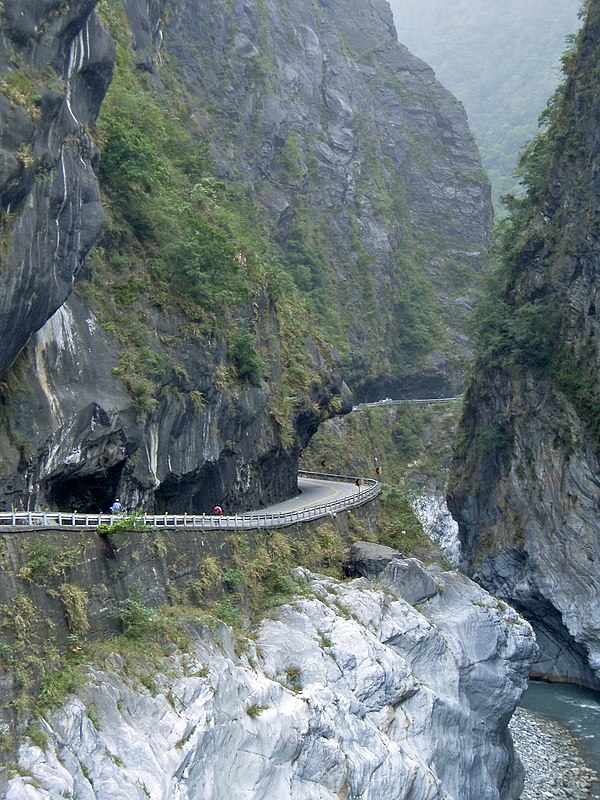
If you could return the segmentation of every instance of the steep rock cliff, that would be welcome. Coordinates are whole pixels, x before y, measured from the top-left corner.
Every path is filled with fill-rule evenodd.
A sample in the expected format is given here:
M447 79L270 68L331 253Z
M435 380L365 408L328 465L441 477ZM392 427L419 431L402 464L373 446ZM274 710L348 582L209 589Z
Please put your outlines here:
M159 399L152 414L141 415L117 375L116 339L76 297L69 299L33 338L29 347L30 359L24 378L30 388L4 407L10 433L5 439L3 503L7 507L107 510L116 496L120 496L127 508L209 514L217 502L229 510L260 508L275 499L294 495L297 485L297 448L309 439L328 410L332 396L343 397L336 410L347 408L348 394L338 373L315 352L314 359L322 377L303 401L297 403L293 418L298 439L285 448L281 442L280 425L267 408L270 395L267 383L228 388L219 385L227 351L223 340L190 343L184 337L177 353L177 371L172 366L162 377ZM177 336L184 321L153 315L149 319L159 351L173 358L173 349L161 348L160 339ZM262 327L266 335L276 336L277 321L272 307L264 305ZM271 378L274 383L281 380L276 350Z
M364 797L403 800L512 800L522 793L522 770L515 758L506 724L526 684L527 668L535 647L529 626L509 607L489 596L461 575L442 572L427 573L415 560L394 560L380 576L385 589L362 578L343 585L300 569L297 577L304 582L305 594L261 625L256 642L249 642L246 654L237 655L229 628L197 627L189 654L170 657L149 692L113 658L112 669L88 669L86 688L60 710L48 715L36 744L24 743L19 753L19 764L3 796L8 800L66 795L109 800L116 797L227 798L233 793L259 799ZM419 611L404 599L409 586L409 602L419 602ZM411 591L426 583L427 591Z
M436 81L432 70L398 44L389 5L384 0L362 3L345 0L333 2L235 2L228 5L202 0L183 0L170 9L165 24L165 49L175 58L189 92L196 124L208 133L220 177L241 176L257 204L266 211L298 285L310 294L317 314L325 316L329 333L344 351L348 382L358 396L380 398L384 392L453 393L460 384L461 359L468 351L463 329L477 275L483 268L491 217L489 190L462 106Z
M93 12L97 0L77 0L73 2L20 2L9 0L3 4L0 38L0 202L2 209L2 267L0 273L0 374L9 367L28 340L64 302L72 290L78 270L99 233L102 221L99 191L93 168L97 165L98 151L89 136L111 77L115 47Z
M397 44L388 6L383 3L290 4L284 11L276 3L173 3L105 0L98 11L117 40L117 70L95 136L103 152L101 171L108 222L99 245L79 272L73 297L73 277L100 228L97 185L85 156L97 154L88 136L110 74L111 44L93 15L88 28L73 26L76 5L52 5L51 24L40 26L36 37L48 36L65 82L60 98L60 136L49 178L37 148L51 117L42 112L29 166L29 154L9 123L3 129L14 145L17 184L55 193L38 225L50 239L43 254L71 252L67 277L35 256L36 233L23 222L37 207L8 193L9 215L3 243L15 268L5 270L6 368L28 340L28 345L1 383L0 504L19 508L104 509L117 493L130 508L208 512L217 501L232 510L252 507L294 493L297 456L324 418L351 408L344 376L362 391L452 391L460 378L459 358L468 351L463 326L473 294L473 277L482 267L490 216L489 192L462 108L435 80L432 71ZM38 113L13 93L7 118ZM8 18L30 19L17 0L4 3ZM69 148L81 177L69 183ZM449 301L451 282L459 287L458 299Z
M545 677L600 686L600 539L597 520L600 477L598 425L600 370L597 305L600 286L597 207L600 196L598 126L599 102L597 65L600 45L600 3L587 3L587 19L574 50L565 57L567 79L550 108L548 129L530 146L522 167L529 187L528 197L515 207L504 243L504 264L499 293L487 303L482 314L481 353L474 381L468 392L450 506L460 525L464 565L468 574L524 612L536 629L542 652L534 671Z
M32 27L33 45L46 35L54 50L49 54L65 73L63 94L55 96L55 119L43 105L47 93L37 74L23 69L8 77L2 99L9 110L3 130L16 155L5 162L16 166L6 177L7 230L3 241L8 254L2 298L5 305L4 370L28 341L26 349L2 383L2 502L5 507L106 508L118 494L129 507L210 511L216 502L230 509L253 508L295 492L297 453L329 411L332 396L336 412L349 407L349 397L331 358L311 341L298 341L302 360L310 364L312 376L300 396L284 397L288 354L283 353L280 331L285 306L277 308L265 291L256 291L250 308L242 311L241 326L247 316L267 351L269 364L258 380L235 382L226 375L234 371L225 336L197 324L197 317L149 304L140 308L137 324L154 366L152 382L121 367L118 355L123 346L101 310L70 295L83 258L100 233L101 213L98 184L86 152L97 166L98 151L88 136L110 78L115 48L92 12L93 2L74 18L75 6L50 12L51 24L36 26L18 3L6 3L6 15ZM160 89L160 78L155 62L161 4L125 4L134 35L136 68L150 75ZM22 143L15 120L28 115L32 118L30 137L36 137L32 148ZM10 80L20 89L25 75L30 79L34 99L20 96ZM40 142L54 147L58 163L50 165ZM47 240L37 235L28 220L33 215ZM81 275L88 279L95 269L88 264ZM32 59L43 66L38 44ZM25 152L29 160L26 169L18 159ZM22 201L28 187L33 199ZM39 243L44 258L33 252ZM99 64L98 50L107 60ZM84 25L79 30L71 17Z

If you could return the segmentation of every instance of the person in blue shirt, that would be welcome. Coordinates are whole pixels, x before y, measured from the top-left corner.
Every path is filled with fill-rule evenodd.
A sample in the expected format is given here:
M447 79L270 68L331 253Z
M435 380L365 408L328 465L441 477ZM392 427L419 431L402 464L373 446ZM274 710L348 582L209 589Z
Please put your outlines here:
M115 502L113 504L110 509L111 513L115 514L120 513L123 511L123 507L121 503L119 498L116 498Z

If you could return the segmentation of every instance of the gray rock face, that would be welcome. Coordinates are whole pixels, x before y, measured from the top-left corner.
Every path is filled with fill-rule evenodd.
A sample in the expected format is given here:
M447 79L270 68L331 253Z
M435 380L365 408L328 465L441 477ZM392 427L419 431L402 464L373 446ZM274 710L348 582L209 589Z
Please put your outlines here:
M7 65L14 53L35 71L49 68L50 86L33 81L33 98L0 92L3 141L0 195L6 208L8 263L0 275L0 373L29 340L30 346L19 376L22 383L6 405L0 443L0 507L104 510L117 494L131 507L162 511L210 511L216 502L230 510L244 510L294 494L298 454L324 418L351 408L348 388L326 344L304 341L314 379L301 397L284 396L278 314L264 295L257 296L249 315L272 359L272 370L260 386L222 388L229 361L224 337L187 339L181 332L186 322L148 307L144 319L165 374L156 379L158 404L152 412L140 414L114 374L120 344L78 300L68 298L83 257L99 233L101 214L94 174L98 154L88 136L110 77L114 49L92 12L94 2L65 4L44 16L41 6L9 0L2 52ZM125 8L133 36L135 63L159 89L162 40L188 86L195 123L210 144L220 178L242 177L257 205L266 212L278 243L289 252L297 245L298 282L316 280L330 286L344 327L335 334L350 345L352 365L346 377L357 385L404 379L406 355L399 341L412 327L403 292L424 270L439 296L449 262L479 271L489 230L489 194L462 107L435 81L432 71L396 43L389 7L381 2L307 6L296 0L285 10L277 3L206 3L202 0L181 0L163 18L163 0L127 0ZM437 381L442 392L458 375L444 354L430 357L425 382ZM444 241L413 269L413 234L427 238L434 229ZM441 303L455 321L464 318L465 296L454 305L443 298ZM308 279L310 254L332 265ZM454 355L465 350L457 322ZM317 299L320 287L302 286Z
M376 579L392 588L403 599L412 604L418 603L431 598L440 590L437 583L415 558L402 559L402 555L389 547L368 542L355 542L350 549L347 564L348 573L354 577L364 577L372 580Z
M71 293L77 271L99 232L102 220L98 188L93 169L99 154L89 135L89 127L95 120L111 77L115 46L93 13L97 0L51 3L37 1L7 0L3 4L3 22L0 40L0 202L3 214L1 236L5 255L0 273L0 373L7 370L34 331L39 330Z
M19 752L20 775L13 775L4 794L5 800L19 800L70 795L97 800L114 800L119 797L223 800L236 795L258 800L335 800L341 796L399 800L515 800L522 790L522 771L515 759L506 723L525 687L527 670L535 647L530 627L507 605L499 603L462 576L444 572L435 578L444 588L418 610L362 579L344 585L300 571L310 592L261 624L256 646L252 642L246 655L236 656L229 630L198 629L192 655L171 657L166 673L155 676L156 690L152 695L131 675L125 675L118 656L111 671L88 670L88 683L79 696L43 721L48 743L45 751L25 742Z
M160 60L163 38L161 23L166 0L127 0L123 0L129 24L133 35L135 51L137 56L136 67L150 74L157 88L162 87L162 82L157 64Z
M401 560L392 560L383 571L380 576L380 581L390 587L402 598L411 604L421 603L435 596L439 590L439 586L435 579L425 570L417 559L410 558Z
M117 365L116 343L112 334L104 330L92 313L74 295L31 340L31 361L26 379L31 389L19 405L6 408L14 442L18 431L26 443L18 448L6 446L3 470L7 475L0 500L2 507L52 508L106 511L118 495L127 508L174 512L210 513L217 502L228 511L258 508L297 492L297 451L282 448L277 425L266 408L270 393L265 383L234 391L218 387L218 374L227 356L223 341L208 341L201 347L180 349L178 363L188 379L170 371L164 378L165 387L155 411L141 418L118 377L113 372ZM295 420L298 437L305 442L317 428L332 395L340 396L342 410L350 405L349 394L337 370L320 364L321 382L297 407ZM168 336L178 329L178 320L165 321L155 317L156 337ZM265 325L277 325L268 306L264 309ZM194 404L194 390L203 397L201 408Z
M314 347L315 373L322 372L322 381L297 405L295 423L300 444L282 449L279 425L267 411L268 385L242 388L238 394L216 388L227 357L224 341L207 341L195 346L180 338L176 359L179 372L168 370L156 413L142 418L114 371L117 367L118 342L71 292L81 262L100 232L102 213L95 174L99 154L89 135L111 76L115 47L93 13L94 1L62 4L61 9L11 0L3 5L8 25L3 30L0 69L5 72L0 97L1 134L0 198L6 211L4 239L9 257L0 275L0 373L4 372L29 340L18 400L3 405L6 411L0 445L1 456L0 507L106 510L118 494L129 508L210 512L217 502L229 510L254 508L295 493L297 450L316 428L332 395L341 395L340 410L350 409L350 396L337 370L325 364ZM160 16L164 4L129 1L125 6L136 44L137 64L161 84L156 62L160 49ZM258 297L255 313L261 316L264 335L277 340L277 321L272 308ZM157 337L174 338L184 321L159 319L155 313L149 321ZM24 74L32 74L30 96L21 92ZM282 379L276 368L270 377L275 385ZM19 61L27 68L14 71L10 65Z
M457 566L459 561L459 555L460 545L458 535L458 526L448 509L447 500L447 484L442 484L437 480L432 480L425 487L420 488L420 492L412 501L413 509L425 532L444 553L452 565Z
M388 3L379 0L306 3L293 0L284 7L274 0L214 4L205 0L180 0L165 25L165 47L175 56L186 81L199 129L210 132L212 151L221 177L242 176L255 202L267 210L281 244L298 266L300 283L311 286L310 258L334 259L324 284L337 287L331 297L350 349L351 367L345 379L361 397L424 391L450 394L461 384L454 358L469 352L463 325L473 297L469 287L449 288L448 272L458 264L469 273L482 270L491 219L489 192L462 106L437 82L431 69L398 44ZM425 294L411 296L411 281L430 283L453 343L430 354L425 364L416 354L408 355L414 306L423 302Z
M507 381L506 374L489 383L478 405L478 424L490 427L496 424L497 404L502 403L503 419L509 419L513 446L494 461L486 460L473 491L470 475L471 463L463 475L463 480L454 487L451 502L460 524L463 547L461 564L468 574L493 593L504 598L521 610L534 625L540 646L540 661L532 667L535 674L549 679L574 681L600 687L600 540L597 534L597 502L600 473L596 452L587 430L568 401L549 384L534 379ZM504 393L507 384L510 401L505 406Z
M392 560L401 557L400 553L389 547L368 542L355 542L350 549L347 564L349 574L353 577L364 577L370 579L378 578L380 574Z
M529 358L522 363L488 368L482 364L468 393L450 508L460 525L464 567L473 578L523 611L537 630L542 653L534 672L551 679L576 681L600 688L600 540L598 522L598 492L600 485L598 398L600 390L600 325L596 307L600 283L596 212L600 196L596 165L600 157L597 123L599 107L597 63L600 52L600 3L589 3L588 15L549 139L552 147L545 169L548 173L532 196L525 229L515 233L522 246L512 256L510 281L505 300L521 311L537 307L552 322L551 367L538 366L536 331L531 331Z

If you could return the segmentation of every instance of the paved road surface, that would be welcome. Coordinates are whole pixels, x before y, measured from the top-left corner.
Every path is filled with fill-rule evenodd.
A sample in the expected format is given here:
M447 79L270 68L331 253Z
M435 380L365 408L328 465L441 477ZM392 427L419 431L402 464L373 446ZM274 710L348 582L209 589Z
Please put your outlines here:
M266 514L277 513L301 510L310 506L316 506L350 497L358 496L359 488L354 483L298 477L298 486L300 494L296 497L253 513ZM361 487L361 491L365 492L365 487Z

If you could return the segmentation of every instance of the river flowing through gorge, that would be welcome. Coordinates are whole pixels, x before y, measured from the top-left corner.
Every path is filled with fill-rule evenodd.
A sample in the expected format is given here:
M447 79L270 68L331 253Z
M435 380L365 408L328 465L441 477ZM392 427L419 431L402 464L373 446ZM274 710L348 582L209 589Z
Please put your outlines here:
M566 728L578 739L581 754L589 765L600 775L600 694L585 688L568 684L554 684L532 681L520 704L522 708L543 714L558 722ZM589 797L600 798L600 780L593 785Z

